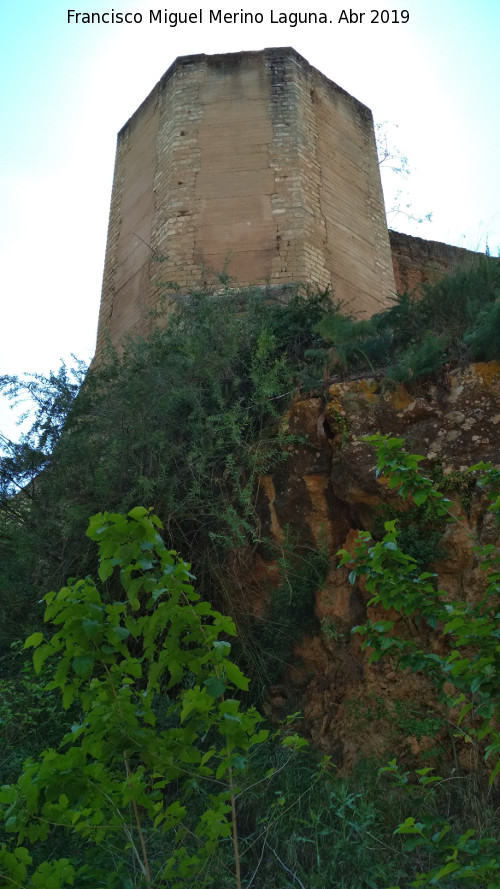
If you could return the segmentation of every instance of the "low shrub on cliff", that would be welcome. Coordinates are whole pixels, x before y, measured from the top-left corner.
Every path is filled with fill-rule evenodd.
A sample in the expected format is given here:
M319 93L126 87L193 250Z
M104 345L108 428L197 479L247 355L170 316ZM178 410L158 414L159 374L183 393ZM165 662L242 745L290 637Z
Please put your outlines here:
M326 376L340 373L344 375L383 371L389 378L409 383L434 375L446 365L472 360L487 360L500 359L500 314L497 307L500 294L500 260L485 259L447 276L435 284L422 286L421 292L399 295L391 308L373 317L370 322L353 319L340 307L332 305L315 329L323 341L309 351L308 356L322 364Z
M379 330L392 332L391 365L390 376L406 382L424 376L430 376L445 364L475 360L500 359L500 337L498 333L498 320L495 301L500 296L500 261L486 258L466 268L458 270L432 285L424 285L421 293L400 296L394 307L372 319Z
M242 312L242 294L236 298L230 291L215 298L196 293L169 318L167 327L156 326L148 337L129 339L120 355L110 350L106 362L92 368L76 400L69 376L29 381L29 391L37 406L36 420L19 445L7 444L0 464L1 522L0 543L6 554L0 588L11 589L16 573L18 586L59 585L68 575L86 573L91 555L79 543L89 513L104 508L127 509L137 502L152 503L164 522L169 541L194 561L202 586L219 550L255 543L259 535L254 502L256 479L281 457L279 421L296 389L304 363L303 351L319 338L313 330L328 302L328 295L292 296L286 305L267 304L261 294L248 293ZM2 390L13 397L23 395L23 381L4 377Z
M500 357L500 293L495 302L483 309L479 312L475 323L472 329L468 330L464 336L464 341L470 351L471 356L475 359L490 360L498 360Z

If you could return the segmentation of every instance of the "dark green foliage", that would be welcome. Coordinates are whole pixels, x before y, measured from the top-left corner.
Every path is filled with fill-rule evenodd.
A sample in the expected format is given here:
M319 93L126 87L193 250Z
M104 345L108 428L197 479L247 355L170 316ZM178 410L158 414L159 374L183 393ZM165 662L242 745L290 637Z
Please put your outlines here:
M73 366L68 367L63 361L57 373L51 372L48 377L37 374L26 375L24 379L6 375L0 377L0 391L16 405L28 402L29 406L20 417L19 423L31 417L32 422L29 430L22 435L19 443L12 442L0 436L3 453L0 457L0 502L4 508L7 504L7 498L32 481L44 466L60 436L63 426L88 369L84 363L73 356Z
M346 370L355 355L365 359L368 367L373 371L373 367L362 345L375 333L375 327L368 321L356 321L345 315L331 311L320 320L315 329L327 343L332 343L330 359L332 368L336 367Z
M421 324L438 335L444 335L458 341L467 329L474 325L480 311L498 297L500 288L500 263L496 259L484 258L449 275L432 285L423 285L423 295L418 304L418 317Z
M398 541L403 552L414 560L419 570L426 570L431 563L439 559L445 554L443 548L439 545L445 529L446 518L441 516L430 515L424 504L408 510L398 510L385 505L379 508L375 517L372 532L375 539L380 539L384 536L386 522L396 519L398 527Z
M445 553L439 545L443 532L443 528L420 518L417 510L415 515L404 516L398 519L400 545L402 550L413 559L418 567L423 570Z
M31 418L31 426L22 435L19 442L12 442L0 435L0 622L2 629L0 636L0 658L5 657L4 650L39 618L39 611L33 589L43 559L37 546L38 563L34 557L33 542L43 534L43 527L36 518L37 486L41 471L50 464L51 455L58 441L86 372L85 364L75 358L71 368L62 363L59 371L46 377L36 374L29 375L22 379L6 375L0 378L0 391L16 404L27 403L31 408L27 407L20 421Z
M287 305L266 304L260 293L247 293L244 304L229 293L210 299L201 293L182 305L166 329L155 329L146 340L130 340L121 356L110 353L107 364L92 368L75 402L76 380L82 367L23 382L5 381L5 388L15 397L30 394L37 409L32 427L19 445L9 445L1 469L5 494L0 513L0 667L4 682L3 738L9 749L5 777L26 754L36 755L53 728L50 714L40 734L26 724L26 697L35 690L22 679L23 660L15 641L41 626L40 592L62 584L71 576L85 576L93 566L92 544L83 534L90 513L107 508L129 510L135 501L153 505L163 520L169 544L182 549L191 560L204 596L227 608L229 599L237 599L241 582L236 559L233 577L228 570L228 552L243 554L261 539L254 500L258 477L283 456L279 423L305 363L299 358L302 347L316 341L312 328L326 308L326 295L291 296ZM286 620L280 638L280 660L289 658L299 626ZM259 697L265 683L258 651L247 659L250 672L259 673ZM301 587L296 596L310 621L311 590L304 598ZM294 573L288 576L287 597L293 589ZM55 707L54 721L64 719Z
M136 501L152 504L163 520L167 545L180 549L193 564L197 586L213 607L237 608L252 550L271 545L261 537L255 501L259 475L268 472L285 453L281 419L298 386L319 394L329 374L383 372L409 382L460 360L498 358L500 264L490 261L426 290L420 302L404 294L389 311L367 323L344 317L327 295L291 296L287 304L266 303L259 293L211 295L199 294L182 303L166 329L156 328L146 340L129 340L120 356L110 351L106 364L93 368L75 401L79 368L22 383L7 377L2 381L4 392L35 398L36 421L19 445L6 442L0 468L2 495L0 518L0 639L3 753L1 779L12 783L23 759L58 743L59 731L68 732L79 717L61 709L55 690L46 695L41 679L25 669L17 640L23 634L40 632L40 593L93 570L93 543L81 541L88 515L102 510L128 511ZM491 800L473 789L475 778L444 779L430 797L425 770L413 777L392 768L381 776L382 791L371 773L360 780L340 781L326 763L319 770L312 757L287 770L288 755L277 739L256 747L248 757L239 805L242 884L267 889L296 886L383 889L390 885L487 886ZM412 496L418 513L400 516L398 536L390 520L375 546L370 568L385 570L384 607L401 607L406 626L433 627L442 615L459 656L449 662L392 634L387 620L367 628L384 652L393 652L406 665L439 677L445 669L464 698L462 720L470 719L485 735L470 733L477 750L489 747L488 763L494 763L499 741L491 726L492 683L497 682L496 629L485 599L483 611L455 602L445 616L432 579L421 570L437 555L440 520L448 517L442 494L429 479L414 483L418 459L400 453L388 440L380 462L390 469L389 487L402 486L402 497ZM245 618L243 606L236 616L242 637L234 650L246 672L254 675L253 700L260 701L268 684L279 680L302 633L314 627L312 601L326 570L325 556L290 539L279 554L280 584L266 591L267 606L259 620ZM35 875L25 884L22 871L31 867L20 846L3 859L17 883L30 889L71 885L71 868L80 867L75 884L84 889L124 889L141 884L123 871L124 850L105 840L91 850L56 829L51 832L52 855L59 858L59 884L33 849ZM232 851L225 839L207 858L193 885L234 887ZM431 733L441 720L425 708L409 714L402 703L391 713L396 732ZM159 732L171 729L173 694L163 688L150 705ZM213 806L212 794L198 781L188 788L194 819ZM120 604L120 583L110 574L102 583L110 603ZM75 682L87 680L88 659L84 653L74 657ZM154 860L165 860L165 846L153 830L148 841ZM467 835L466 812L486 813L473 838ZM408 816L407 786L425 786ZM473 862L474 871L438 870L449 865L456 848L461 869ZM186 833L185 847L195 855L198 841ZM65 816L65 800L56 799L53 814ZM331 641L347 644L331 626ZM274 775L262 795L262 777ZM439 836L445 815L451 827ZM458 480L470 501L469 486Z
M5 627L13 624L15 609L33 587L62 583L69 574L86 573L91 558L79 543L88 513L105 508L128 509L136 502L151 503L163 519L170 541L192 559L203 591L212 596L210 579L228 548L254 546L259 538L254 499L256 480L283 456L279 421L298 385L317 392L330 373L360 373L384 368L386 376L412 383L457 360L489 358L497 356L499 314L495 300L500 288L500 264L490 258L425 289L419 300L404 294L391 309L367 322L350 319L324 294L292 294L285 304L266 300L261 292L198 294L179 302L179 311L169 318L167 330L156 327L146 340L130 340L121 355L109 353L106 364L94 367L74 403L81 366L73 377L66 367L46 380L36 377L23 384L5 377L2 388L12 395L30 395L36 402L35 424L19 445L7 444L0 467L0 487L4 492L0 531L0 588ZM5 496L23 488L18 498ZM66 416L66 432L60 434Z
M473 358L477 359L488 360L498 359L500 355L500 299L496 299L494 303L485 308L479 312L473 328L469 332L464 335L464 341L468 347Z
M293 655L294 648L303 635L314 631L316 624L314 616L314 596L324 581L329 565L329 554L325 551L305 550L286 528L287 534L280 551L274 554L278 558L279 580L278 586L269 584L265 592L265 602L262 615L258 618L242 615L239 621L239 631L241 638L241 658L247 672L252 678L252 694L259 707L269 685L283 679Z
M236 872L235 886L240 887L236 828L235 797L252 748L267 741L268 731L258 727L263 720L254 708L243 709L236 697L249 683L229 655L235 630L232 620L203 602L190 583L189 566L166 548L159 533L160 520L139 506L127 515L101 513L91 518L87 535L99 544L98 584L88 576L45 596L45 619L53 634L33 633L24 644L35 649L32 661L37 672L49 661L51 678L46 689L60 692L64 709L77 704L77 720L54 748L46 748L37 759L27 759L17 782L0 788L0 809L6 841L0 848L0 869L7 881L39 886L42 874L48 885L61 886L91 869L95 880L94 849L107 845L122 884L178 888L193 880L205 886L204 865L219 845L232 847ZM53 856L62 835L69 834L71 858ZM298 749L305 744L294 733L282 739L287 750ZM163 690L163 726L157 729L155 700ZM31 865L30 847L34 847L38 866L30 877L18 864ZM207 787L201 811L192 790ZM82 839L82 850L70 843L75 835ZM14 858L20 848L26 853L21 863ZM146 842L153 832L158 842Z
M186 887L285 889L293 882L317 889L342 886L351 889L375 889L409 872L408 866L390 835L400 809L397 795L385 794L380 805L374 783L340 780L327 759L319 763L293 730L292 717L272 736L261 727L262 719L253 708L244 709L239 699L249 683L230 657L234 623L201 600L190 583L189 566L165 547L159 533L160 521L143 508L135 508L127 515L103 513L91 518L87 536L99 544L98 582L87 576L45 596L45 633L35 631L24 645L34 649L33 666L50 680L40 695L51 708L54 693L61 695L64 708L72 707L72 726L53 733L54 745L24 762L18 779L0 788L0 885L34 889L80 887L180 889Z
M315 889L379 889L398 877L404 868L399 864L397 846L392 844L390 857L386 854L388 835L384 814L388 815L390 824L396 825L396 811L383 813L376 795L377 788L355 779L349 781L339 777L326 757L319 765L307 749L292 766L284 769L284 756L279 751L267 748L265 753L275 767L276 775L271 782L265 806L258 786L253 795L251 787L243 800L241 823L249 832L242 844L242 860L246 865L245 874L256 875L252 885L262 889L290 889L295 885ZM263 749L257 752L252 767L269 767L269 761L262 760Z
M393 334L393 343L390 375L394 378L406 381L434 374L439 367L470 359L485 360L500 358L499 342L491 346L487 337L478 337L478 331L485 327L491 332L496 323L491 312L492 304L500 293L500 261L486 258L459 270L432 285L422 285L422 294L399 297L396 306L372 319L380 331L390 329Z
M70 726L70 717L66 718L62 714L58 696L53 692L46 692L47 674L45 670L42 675L36 675L30 662L26 662L26 652L17 651L21 645L15 647L15 651L4 657L2 676L0 680L0 745L2 749L2 755L0 759L0 786L16 779L23 762L30 755L59 741L62 725Z
M128 510L136 501L152 504L163 520L169 541L192 559L202 588L209 593L211 569L219 563L221 550L254 544L258 537L254 498L256 479L282 457L279 421L297 384L304 361L299 357L303 348L316 340L312 328L324 310L326 296L292 296L287 305L267 305L259 293L236 297L229 292L215 297L194 294L169 320L167 329L155 328L147 340L130 339L121 355L110 353L105 364L93 367L67 417L64 434L59 437L61 409L59 393L48 385L44 396L49 420L37 415L33 433L21 446L28 450L11 453L3 468L6 487L25 484L27 459L33 458L36 473L43 464L44 470L31 487L5 505L0 542L10 552L0 589L10 591L1 600L11 603L13 584L22 589L63 583L70 574L85 574L90 564L90 552L80 544L88 514L106 508ZM52 423L53 454L43 449L47 423Z
M410 382L419 378L432 376L445 362L445 353L443 340L437 337L432 333L427 332L419 347L410 346L403 352L399 359L398 364L388 369L388 377L403 382Z
M322 364L325 374L340 373L345 375L383 369L389 378L407 383L431 376L445 366L469 360L490 360L500 358L500 316L496 301L500 293L500 261L485 258L446 277L433 285L423 285L419 293L399 295L391 308L373 317L369 322L356 320L342 312L342 307L332 305L315 329L324 341L316 345L307 353L310 360Z
M45 596L45 633L35 631L24 645L34 649L33 666L50 681L38 694L51 706L54 693L61 695L64 708L72 707L71 727L53 733L54 745L24 762L19 777L0 789L0 885L34 889L77 887L168 889L220 887L224 889L287 889L294 883L314 889L377 889L397 880L409 881L428 859L428 849L409 856L395 832L405 837L425 822L407 818L398 828L407 799L406 776L392 762L382 770L382 786L363 773L349 780L338 777L328 758L319 761L294 731L291 717L271 737L254 708L245 709L240 700L249 683L230 657L234 623L201 600L190 583L189 567L162 543L159 519L143 508L134 508L128 516L106 513L92 517L87 536L99 544L98 582L87 576ZM438 821L443 787L422 793L433 780L423 768L412 800L427 825ZM461 857L474 855L474 875L493 872L491 861L483 861L489 839L481 840L478 855L469 834L459 847ZM447 839L443 851L455 848Z
M500 587L500 553L493 544L476 545L474 552L485 574L485 590L476 601L453 600L444 592L436 589L436 575L421 571L414 559L401 549L396 520L385 522L385 536L375 543L367 532L359 532L354 555L341 551L341 564L352 567L349 577L352 583L362 574L365 587L371 595L368 605L388 613L387 617L375 617L353 631L361 634L370 660L376 663L383 658L392 658L397 669L405 668L428 677L435 686L435 695L444 708L458 708L451 722L455 737L463 736L474 747L478 761L475 787L469 797L462 817L450 812L449 799L441 798L446 779L433 775L431 767L417 769L414 776L401 772L394 760L381 771L392 776L394 786L404 788L408 798L413 798L419 816L408 815L395 832L402 837L404 851L425 855L411 887L441 886L496 887L500 881L499 836L479 763L483 758L491 789L500 771L500 734L498 730L500 674L499 621ZM422 457L405 453L400 439L377 435L367 437L377 449L377 470L402 497L409 498L432 519L442 516L455 521L449 502L417 468ZM487 464L473 466L479 487L486 489L489 509L498 524L500 518L499 471ZM429 631L440 632L440 645L433 644ZM395 611L401 617L398 623L393 619ZM456 755L454 774L459 770Z
M294 293L285 304L275 302L265 307L265 314L266 324L275 338L279 349L284 352L292 362L296 370L300 370L305 363L304 358L305 352L319 339L316 335L316 327L325 314L331 312L332 306L331 296L328 291L306 291L304 295Z

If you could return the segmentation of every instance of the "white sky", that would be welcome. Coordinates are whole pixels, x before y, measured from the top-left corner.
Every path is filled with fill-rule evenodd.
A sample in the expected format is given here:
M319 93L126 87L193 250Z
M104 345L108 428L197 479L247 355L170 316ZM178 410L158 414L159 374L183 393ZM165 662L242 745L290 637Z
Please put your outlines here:
M499 96L500 78L500 2L496 0L404 0L401 4L371 1L346 6L326 0L308 6L308 11L327 12L332 24L270 24L271 14L307 9L283 0L252 0L246 5L180 1L166 8L148 0L94 0L75 7L78 12L133 12L142 14L142 24L67 24L68 0L0 0L0 275L0 375L54 370L73 353L88 361L94 351L117 132L178 55L262 49L267 46L292 46L327 76L371 108L377 122L389 121L392 140L408 158L412 173L406 181L383 175L388 208L401 187L417 216L432 212L432 222L415 225L401 216L391 221L394 228L422 237L482 250L487 242L495 254L500 248ZM149 10L198 11L202 7L204 23L172 26L149 22ZM264 24L208 24L208 10L221 8L225 12L263 12ZM372 12L389 8L409 11L409 23L371 24ZM17 433L12 412L0 404L0 432L15 438ZM343 9L366 13L361 24L338 24Z

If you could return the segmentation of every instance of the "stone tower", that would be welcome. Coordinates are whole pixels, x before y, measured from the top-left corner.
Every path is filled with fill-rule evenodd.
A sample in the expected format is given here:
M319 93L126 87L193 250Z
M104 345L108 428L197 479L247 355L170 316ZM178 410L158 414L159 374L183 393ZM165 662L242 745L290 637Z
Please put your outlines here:
M292 48L274 48L261 51L209 56L199 55L178 58L119 133L117 147L97 343L98 354L107 333L115 345L127 333L144 331L148 309L155 307L166 282L175 281L184 292L226 267L235 287L250 285L287 285L300 282L329 288L356 316L367 317L387 305L395 288L371 111L320 73Z

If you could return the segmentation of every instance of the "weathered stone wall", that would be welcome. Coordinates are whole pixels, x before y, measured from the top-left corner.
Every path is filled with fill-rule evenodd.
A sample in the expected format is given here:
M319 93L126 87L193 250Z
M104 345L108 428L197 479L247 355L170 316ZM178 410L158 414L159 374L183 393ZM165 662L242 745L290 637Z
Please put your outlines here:
M97 352L102 346L106 330L116 344L125 333L144 331L148 308L155 308L165 283L174 280L183 290L197 285L227 264L236 285L305 283L331 288L334 295L359 316L368 316L386 306L395 289L376 152L371 111L313 68L292 49L272 49L215 56L179 57L119 134L99 323Z
M461 266L470 265L484 255L479 253L434 241L429 241L390 230L389 235L397 293L412 292L422 284L432 284L447 274L452 272Z

